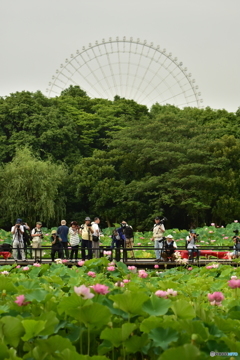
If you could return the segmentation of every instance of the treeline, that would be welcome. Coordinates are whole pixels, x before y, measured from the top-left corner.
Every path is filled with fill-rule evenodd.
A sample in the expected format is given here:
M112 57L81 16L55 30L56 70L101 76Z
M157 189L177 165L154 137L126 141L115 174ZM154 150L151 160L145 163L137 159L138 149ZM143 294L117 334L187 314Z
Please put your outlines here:
M149 230L155 215L165 215L169 220L168 226L182 228L214 222L220 225L231 222L240 215L240 109L233 113L222 110L189 108L181 109L170 105L162 106L156 103L149 111L146 106L116 96L114 101L102 99L92 99L78 87L71 86L58 97L48 99L41 93L19 92L0 99L0 160L2 164L0 171L1 188L0 193L1 227L8 227L19 215L33 224L37 220L42 220L47 227L56 224L63 216L68 221L75 220L82 221L85 216L101 216L102 227L106 227L125 219L138 230Z

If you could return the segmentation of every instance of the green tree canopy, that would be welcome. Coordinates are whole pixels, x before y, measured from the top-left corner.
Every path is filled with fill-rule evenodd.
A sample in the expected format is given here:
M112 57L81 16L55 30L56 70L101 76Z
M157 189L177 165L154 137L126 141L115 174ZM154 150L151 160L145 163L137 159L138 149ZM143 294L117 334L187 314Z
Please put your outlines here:
M24 218L33 226L37 220L44 221L47 225L53 220L59 222L60 218L65 214L66 198L64 192L64 184L66 183L68 174L64 166L55 164L50 161L42 161L33 156L28 148L18 150L12 161L2 167L0 171L1 188L0 192L1 200L1 211L6 221L10 219L13 223L19 217Z

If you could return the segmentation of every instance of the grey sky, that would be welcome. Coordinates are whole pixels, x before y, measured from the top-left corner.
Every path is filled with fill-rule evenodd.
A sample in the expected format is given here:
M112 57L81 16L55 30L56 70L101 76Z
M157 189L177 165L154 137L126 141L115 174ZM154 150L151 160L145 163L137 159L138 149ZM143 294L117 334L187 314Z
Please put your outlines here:
M240 0L123 0L119 1L107 0L0 0L0 37L1 41L0 74L0 95L4 96L17 91L27 90L32 91L40 90L44 93L52 76L61 63L78 49L103 38L122 36L144 39L166 49L183 62L196 80L202 95L204 106L209 106L215 109L225 109L235 112L240 105L240 48L239 44L240 24L239 20Z

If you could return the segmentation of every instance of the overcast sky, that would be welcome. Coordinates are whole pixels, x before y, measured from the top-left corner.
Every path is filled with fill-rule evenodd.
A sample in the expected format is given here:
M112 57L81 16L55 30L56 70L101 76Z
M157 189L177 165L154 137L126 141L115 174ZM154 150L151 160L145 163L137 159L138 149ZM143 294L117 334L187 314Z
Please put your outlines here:
M96 40L117 36L145 40L166 49L183 62L196 80L202 95L204 107L209 106L215 109L223 109L235 112L240 105L240 4L240 0L104 0L0 0L0 37L1 41L0 74L0 95L4 96L17 91L27 90L32 91L40 90L45 94L49 82L60 64L73 53Z

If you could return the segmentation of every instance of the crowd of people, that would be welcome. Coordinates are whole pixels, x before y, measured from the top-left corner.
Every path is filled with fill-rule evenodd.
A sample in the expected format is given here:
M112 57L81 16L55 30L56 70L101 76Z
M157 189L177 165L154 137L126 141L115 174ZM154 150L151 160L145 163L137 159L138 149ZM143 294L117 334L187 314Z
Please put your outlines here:
M56 230L52 230L50 239L51 243L51 258L53 262L57 253L58 258L67 259L70 261L77 261L78 259L79 250L81 249L81 259L83 260L101 257L100 256L100 239L101 231L99 226L100 220L97 216L92 222L90 217L86 217L84 223L80 227L76 221L72 221L70 227L68 227L65 220L61 220L61 224ZM42 224L41 222L37 222L35 227L31 230L28 224L23 222L22 219L18 218L15 225L11 227L11 232L13 235L13 257L15 261L18 261L20 255L22 261L26 261L26 250L31 244L31 253L36 261L40 260L42 256L41 252L42 238L43 240ZM134 243L132 227L128 225L126 221L122 221L120 227L115 230L112 235L112 240L111 249L123 247L132 248ZM120 261L120 252L117 252L117 256ZM133 257L133 251L131 251L131 257Z
M81 260L92 259L93 257L100 258L100 239L101 231L99 226L100 222L99 217L95 217L92 222L90 217L86 217L84 222L80 227L76 221L72 221L70 227L68 227L65 220L61 220L61 225L55 230L51 231L51 257L53 262L57 253L58 258L64 258L70 261L78 261L79 250L81 250ZM31 231L31 236L25 236L30 232L30 228L27 223L23 223L21 219L17 219L16 224L12 227L11 232L13 235L13 257L17 262L19 255L24 262L26 259L26 250L31 243L31 253L37 261L41 259L41 246L43 237L42 226L42 222L37 222L35 227ZM165 230L164 221L167 219L157 216L154 221L153 234L151 239L154 243L156 261L176 261L175 252L177 248L176 242L171 234L164 236ZM120 248L128 249L129 258L134 258L134 253L133 249L134 243L134 234L132 226L128 225L126 221L123 220L118 228L113 231L112 238L111 249L116 249L116 260L120 261ZM198 236L195 230L190 230L189 234L186 238L186 250L188 251L189 259L193 260L194 256L199 257L201 253L197 246ZM238 234L238 230L235 230L235 236L232 238L235 243L234 248L233 257L237 257L240 250L240 239ZM123 256L127 257L126 252Z

